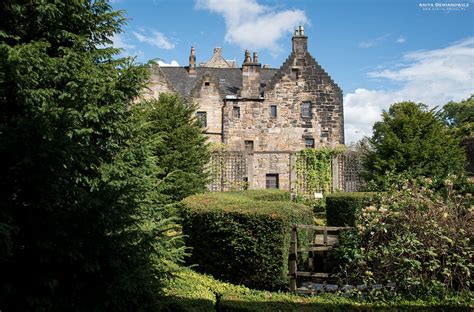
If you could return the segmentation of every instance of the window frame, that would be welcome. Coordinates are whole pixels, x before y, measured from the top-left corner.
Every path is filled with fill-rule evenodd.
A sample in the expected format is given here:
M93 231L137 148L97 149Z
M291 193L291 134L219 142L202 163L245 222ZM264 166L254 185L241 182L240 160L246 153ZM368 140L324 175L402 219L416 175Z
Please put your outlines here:
M301 117L304 118L312 118L312 102L308 101L304 101L306 102L302 102L301 107ZM307 105L307 109L305 108Z
M200 127L205 128L207 127L207 111L196 111L196 117L197 121L200 126Z
M267 173L266 176L266 189L278 189L280 188L279 181L279 174L277 173ZM269 178L275 178L275 187L271 186L274 185L269 183L274 181L270 181Z
M305 148L313 148L314 150L315 146L315 139L311 137L308 137L304 139L305 141ZM310 144L308 144L308 141L313 142Z
M270 106L270 117L273 118L277 118L278 114L278 110L277 105L273 104L271 105Z
M244 140L244 148L245 152L249 153L253 153L254 149L254 141L252 140Z
M240 107L235 105L233 107L232 114L233 118L237 118L239 119L241 118Z

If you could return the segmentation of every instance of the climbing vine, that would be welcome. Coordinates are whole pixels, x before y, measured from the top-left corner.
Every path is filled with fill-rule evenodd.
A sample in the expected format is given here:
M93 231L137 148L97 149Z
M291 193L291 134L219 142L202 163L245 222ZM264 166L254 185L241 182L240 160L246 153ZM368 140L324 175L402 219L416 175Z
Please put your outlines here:
M297 153L295 168L297 177L296 186L298 194L313 194L319 192L327 193L331 192L332 176L332 165L331 167L332 160L335 156L343 152L343 147L337 147L335 148L306 149Z

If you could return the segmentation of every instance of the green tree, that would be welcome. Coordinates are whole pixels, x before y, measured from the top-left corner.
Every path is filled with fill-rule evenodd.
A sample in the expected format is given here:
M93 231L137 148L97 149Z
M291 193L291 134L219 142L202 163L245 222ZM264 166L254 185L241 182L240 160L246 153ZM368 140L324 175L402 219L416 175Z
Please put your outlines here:
M453 131L456 136L462 138L470 137L474 136L474 95L471 95L469 98L460 102L450 102L444 106L441 115L444 121Z
M98 310L121 311L151 310L156 308L160 279L169 275L172 269L170 263L180 259L181 251L176 245L179 241L170 236L171 221L163 217L161 197L158 191L160 169L155 159L156 137L149 138L146 123L131 114L130 104L138 95L148 76L146 68L134 66L129 59L112 59L117 50L109 47L111 36L119 31L124 20L120 12L114 12L106 1L42 1L36 0L16 1L9 0L0 2L0 163L0 309L7 311L86 311Z
M365 166L367 170L368 179L373 181L375 186L383 187L387 172L398 173L406 173L413 176L424 176L433 178L439 182L451 175L462 175L464 171L465 157L463 149L459 145L459 140L453 137L434 111L428 109L426 105L409 102L403 102L392 105L389 110L382 113L382 121L375 123L373 127L373 135L369 140L369 147L366 152Z
M155 154L157 162L160 166L161 171L159 175L161 182L159 188L160 193L166 196L167 202L175 202L197 193L203 193L206 189L207 175L205 167L209 160L209 153L204 134L195 117L196 105L189 104L179 97L174 95L161 94L159 98L144 102L136 108L143 114L143 119L148 121L149 125L150 136L157 135L161 138L158 142Z

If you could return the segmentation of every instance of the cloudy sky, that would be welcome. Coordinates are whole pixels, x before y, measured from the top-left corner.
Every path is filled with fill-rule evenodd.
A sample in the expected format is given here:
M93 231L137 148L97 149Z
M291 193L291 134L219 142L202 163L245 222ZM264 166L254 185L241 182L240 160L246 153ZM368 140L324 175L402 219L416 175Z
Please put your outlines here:
M114 38L114 44L123 49L123 54L135 56L140 61L159 58L162 65L187 65L190 47L195 46L198 63L209 59L214 47L222 47L224 57L242 62L245 49L258 52L261 63L279 67L291 51L291 34L295 26L304 24L309 43L309 51L342 88L344 93L346 143L354 142L366 135L370 135L373 123L380 119L380 113L392 103L409 100L439 107L451 100L458 101L474 93L474 0L453 1L449 0L425 1L413 0L198 0L112 0L115 9L124 9L129 20L124 32Z

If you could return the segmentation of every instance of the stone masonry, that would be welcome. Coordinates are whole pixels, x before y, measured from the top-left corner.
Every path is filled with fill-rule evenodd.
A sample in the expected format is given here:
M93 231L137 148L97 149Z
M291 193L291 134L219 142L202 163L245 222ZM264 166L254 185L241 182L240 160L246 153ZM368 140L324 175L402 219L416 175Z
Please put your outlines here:
M205 119L204 129L211 142L220 142L226 144L229 150L247 152L248 178L249 188L258 189L276 185L282 189L291 189L291 153L299 151L307 147L316 148L344 144L344 130L342 92L338 86L309 53L303 27L298 27L292 39L292 52L279 69L275 69L261 66L256 52L251 56L249 51L245 51L244 60L241 68L236 68L231 61L227 61L222 57L220 48L215 48L213 57L207 62L196 68L195 49L191 49L189 67L160 67L156 64L152 69L152 77L145 97L156 97L163 92L177 93L189 101L199 104L198 114Z

